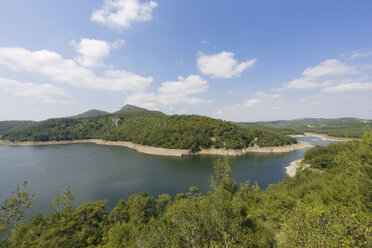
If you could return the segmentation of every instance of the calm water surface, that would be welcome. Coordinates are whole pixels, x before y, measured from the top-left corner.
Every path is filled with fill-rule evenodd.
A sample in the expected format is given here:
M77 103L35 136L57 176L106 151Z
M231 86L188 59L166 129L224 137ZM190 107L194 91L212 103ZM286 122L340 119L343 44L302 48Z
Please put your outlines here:
M21 185L24 179L29 181L28 190L36 194L36 200L29 214L42 213L48 213L48 208L58 189L65 190L67 186L71 185L75 199L74 206L85 202L103 199L109 199L108 208L113 207L119 199L125 199L132 194L142 191L146 191L155 197L162 193L168 193L172 195L182 192L187 192L190 186L196 186L202 191L206 193L209 189L208 177L213 174L213 163L218 156L211 156L207 155L186 157L168 157L143 154L128 148L116 146L105 146L93 144L71 144L64 145L29 147L16 147L0 146L0 204L6 198L15 187ZM270 184L276 183L282 180L285 175L285 167L292 161L303 158L305 149L292 152L275 154L251 153L236 157L231 157L231 163L234 179L239 183L244 182L249 179L252 183L257 182L261 188L266 188ZM308 137L298 139L317 145L325 145L335 142L323 141L315 137Z

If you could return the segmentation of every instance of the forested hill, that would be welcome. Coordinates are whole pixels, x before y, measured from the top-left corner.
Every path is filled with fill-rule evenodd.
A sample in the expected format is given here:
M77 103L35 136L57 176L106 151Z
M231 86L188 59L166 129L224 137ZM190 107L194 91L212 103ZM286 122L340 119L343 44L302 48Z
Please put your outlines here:
M142 115L149 116L147 115L154 116L166 116L165 114L159 111L154 111L139 107L128 104L124 106L118 111L114 113L121 115L119 114L122 114L127 116L130 115Z
M372 154L372 132L368 130L361 141L353 141L321 148L317 147L306 152L304 161L310 164L309 168L299 169L293 178L285 177L282 182L270 185L266 190L262 190L256 185L250 185L249 181L238 186L232 177L232 172L227 159L215 161L215 176L210 179L211 191L204 195L195 187L191 187L187 193L180 193L173 197L165 193L155 198L144 192L132 195L127 199L120 200L109 213L105 207L107 200L85 203L76 208L71 205L73 189L68 188L65 192L58 192L51 205L51 215L35 215L26 223L22 218L26 210L32 205L33 197L24 187L16 189L0 208L0 247L21 248L77 247L103 248L124 247L136 248L179 247L233 247L238 248L255 247L259 248L274 247L286 248L291 247L354 247L367 248L372 247L372 210L371 206L372 192L371 176Z
M368 127L372 127L372 120L367 120L355 118L339 118L335 119L313 118L304 118L306 119L283 120L274 121L268 122L242 122L238 124L240 125L247 126L258 129L263 130L270 131L287 135L290 134L302 134L305 132L310 132L322 134L326 134L331 136L340 137L361 138L365 129Z
M111 114L109 112L93 109L91 110L90 110L80 114L74 116L68 117L66 118L84 118L95 117L107 115Z
M208 148L212 147L238 149L256 145L263 146L281 146L296 143L295 139L290 137L265 131L244 127L240 127L232 123L207 117L194 115L176 115L168 116L158 111L151 111L130 105L126 105L119 111L112 114L87 118L65 118L51 119L33 124L16 131L10 131L3 134L2 138L14 141L40 141L63 140L90 139L101 139L115 141L129 141L138 144L157 147L181 149L191 149L196 151L202 148Z
M36 122L30 121L0 121L0 137L4 134L6 133L13 132L26 128L35 123Z

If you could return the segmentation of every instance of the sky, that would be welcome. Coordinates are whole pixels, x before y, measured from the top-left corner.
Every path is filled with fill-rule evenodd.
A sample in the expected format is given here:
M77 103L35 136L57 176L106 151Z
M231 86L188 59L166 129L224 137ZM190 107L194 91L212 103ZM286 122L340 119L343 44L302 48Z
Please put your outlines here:
M49 118L76 115L92 108L112 112L119 110L125 103L161 111L167 114L198 114L231 121L266 121L312 117L321 118L354 117L372 120L372 0L318 0L307 1L289 0L154 0L150 1L144 0L14 0L0 2L0 120L43 120Z

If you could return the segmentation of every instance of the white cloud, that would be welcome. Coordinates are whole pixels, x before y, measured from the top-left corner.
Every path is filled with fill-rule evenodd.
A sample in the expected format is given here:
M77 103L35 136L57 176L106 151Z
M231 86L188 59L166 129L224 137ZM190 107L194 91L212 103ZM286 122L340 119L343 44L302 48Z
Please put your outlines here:
M139 0L104 0L104 3L101 9L94 11L91 17L91 21L93 21L109 27L114 28L119 30L123 29L127 29L131 27L132 23L139 22L143 22L148 21L152 19L152 11L158 4L153 1L149 1L141 3Z
M103 60L104 58L109 56L110 52L110 45L105 41L98 40L92 39L81 39L81 40L78 44L72 40L71 44L76 48L76 50L80 55L74 58L81 65L85 67L92 67L96 66L103 65Z
M0 78L0 89L4 90L4 91L16 96L21 96L32 97L36 98L41 99L43 103L51 103L59 101L66 101L72 98L67 94L63 88L56 87L52 85L47 84L43 84L23 83L13 80L5 78Z
M322 62L314 67L310 67L306 68L302 74L302 77L293 80L287 83L283 84L283 87L278 89L271 89L274 91L280 91L286 89L307 90L326 87L332 84L335 84L350 80L350 77L354 77L359 75L362 68L354 65L349 65L345 63L335 59L330 59Z
M190 75L185 78L179 76L178 81L167 82L163 82L158 89L156 94L152 92L150 93L136 93L131 95L126 98L126 103L137 105L153 109L158 109L162 105L192 104L198 104L208 102L204 100L194 97L192 95L201 93L206 91L209 87L208 82L197 75Z
M261 97L264 98L268 98L273 99L281 97L281 95L277 94L268 94L262 91L258 91L257 93L256 91L256 95Z
M365 54L359 54L351 60L351 55L344 55L339 58L346 58L343 60L329 59L324 61L316 65L305 69L300 77L284 84L281 88L273 89L271 94L261 91L257 92L245 101L241 102L240 106L236 104L222 108L224 112L223 119L243 121L251 121L300 118L311 117L338 118L336 117L355 116L370 119L372 99L369 93L372 92L372 67L371 60L364 59L361 62L355 59L368 56ZM300 94L289 90L304 90Z
M214 78L230 78L235 77L240 75L243 71L248 69L255 63L256 59L252 59L244 62L238 63L238 61L234 58L234 54L230 52L225 52L225 51L218 54L212 55L205 55L200 53L197 62L199 70L204 74L208 75Z
M359 91L372 90L372 83L361 83L355 82L357 83L348 83L340 84L335 86L327 87L322 89L323 92L344 92L355 91Z
M209 87L207 81L202 79L200 76L196 75L191 75L186 78L180 77L178 79L179 81L164 82L159 89L159 94L164 95L176 95L178 94L187 95L199 93L206 91Z
M354 52L351 57L352 60L361 58L368 57L372 56L372 51L363 51L365 52L357 51L359 52Z
M306 90L316 88L320 86L321 85L313 80L314 79L308 78L299 78L294 80L293 80L288 83L284 84L284 88L300 90Z
M118 49L126 44L126 41L121 39L117 39L119 40L115 40L115 41L110 43L110 47L114 49Z
M318 66L306 68L302 75L305 77L320 77L336 75L343 75L351 73L355 72L354 71L354 67L352 66L347 65L335 59L332 59L321 62Z
M101 89L125 92L130 91L139 91L143 90L153 81L152 77L144 77L137 75L132 72L128 72L123 70L105 70L102 76L98 76L92 71L83 67L71 59L64 59L56 52L46 50L30 51L22 48L12 47L0 47L0 64L17 71L27 71L33 73L37 73L48 77L56 81L67 83L75 86L96 89Z
M256 98L252 98L254 99L250 99L246 101L245 100L244 106L249 107L253 107L257 105L257 104L261 102L261 100Z
M216 113L218 115L222 115L224 113L220 110L217 110Z
M74 58L81 66L86 67L104 66L103 62L104 58L108 57L112 48L117 49L126 44L124 40L117 40L113 42L108 42L100 40L82 38L78 44L74 40L69 43L76 48L76 50L80 55Z

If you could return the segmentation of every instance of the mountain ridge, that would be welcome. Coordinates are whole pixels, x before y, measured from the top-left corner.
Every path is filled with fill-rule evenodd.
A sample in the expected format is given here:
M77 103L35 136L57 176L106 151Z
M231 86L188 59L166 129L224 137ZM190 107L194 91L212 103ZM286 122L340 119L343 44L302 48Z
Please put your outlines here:
M361 138L363 134L365 128L372 127L372 120L358 118L348 117L341 118L302 118L290 120L283 120L256 122L241 122L237 124L240 125L255 128L262 130L271 131L269 130L277 131L282 134L290 135L303 134L306 132L324 134L326 134L330 136L348 138Z
M84 118L95 117L107 115L111 114L109 112L95 109L92 109L84 112L83 113L68 117L63 117L66 118Z
M195 151L205 148L241 149L257 145L261 147L278 146L289 145L298 142L294 138L282 135L250 128L241 127L229 122L198 115L173 115L169 116L159 111L153 111L131 105L126 105L118 111L111 114L101 116L81 118L59 118L38 122L28 127L5 133L2 138L12 141L53 141L68 140L91 139L100 139L108 141L126 141L142 145L164 148L175 149L187 149Z

